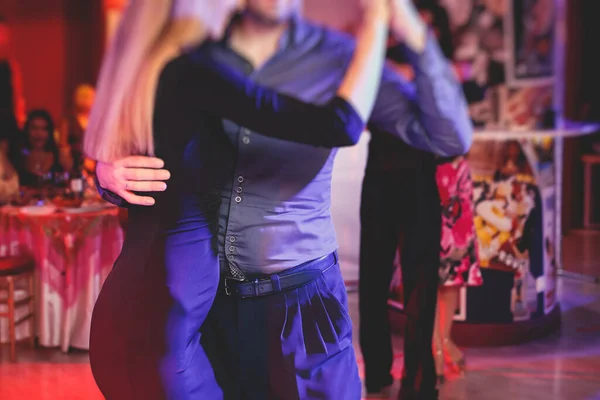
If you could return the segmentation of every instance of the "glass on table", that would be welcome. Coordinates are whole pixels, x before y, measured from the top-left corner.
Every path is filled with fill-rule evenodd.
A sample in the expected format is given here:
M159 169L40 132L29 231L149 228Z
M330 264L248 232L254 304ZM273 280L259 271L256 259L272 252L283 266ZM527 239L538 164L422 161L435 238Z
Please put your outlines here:
M52 172L47 172L40 175L39 180L39 195L41 204L45 204L53 195L53 185L54 177Z
M37 200L35 195L35 191L31 188L25 187L26 186L21 186L18 193L13 196L11 200L10 204L14 206L24 206L36 204Z
M54 183L57 187L66 189L69 185L70 176L69 172L56 172L54 175Z

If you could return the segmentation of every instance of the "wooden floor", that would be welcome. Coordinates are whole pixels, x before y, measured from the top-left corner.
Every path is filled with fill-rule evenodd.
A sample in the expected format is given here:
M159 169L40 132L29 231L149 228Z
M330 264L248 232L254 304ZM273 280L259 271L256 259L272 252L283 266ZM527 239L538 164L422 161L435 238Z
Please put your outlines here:
M600 399L600 286L592 283L570 279L560 278L559 288L563 313L563 324L560 332L550 337L528 344L510 347L477 349L464 349L468 364L468 371L465 377L453 376L442 388L440 398L444 400L583 400ZM399 379L401 375L402 355L402 338L395 338L394 343L396 356L393 374ZM354 295L351 299L353 311L357 308L357 299ZM358 318L354 311L353 320L357 322ZM389 399L396 399L395 392Z
M448 400L600 400L600 285L581 279L562 277L559 281L559 293L563 314L563 326L559 333L533 343L513 347L477 349L464 349L469 363L466 377L453 377L442 388L441 399ZM54 349L30 349L25 345L19 348L19 362L15 364L8 363L7 346L0 347L0 400L94 400L103 398L96 389L90 370L86 351L64 354ZM598 276L598 263L600 259L600 235L581 239L582 234L570 236L565 240L564 260L568 270ZM393 373L398 379L401 375L402 355L402 339L398 337L393 339L396 355ZM353 320L358 323L357 308L357 295L351 292L349 301ZM358 363L362 364L359 350Z

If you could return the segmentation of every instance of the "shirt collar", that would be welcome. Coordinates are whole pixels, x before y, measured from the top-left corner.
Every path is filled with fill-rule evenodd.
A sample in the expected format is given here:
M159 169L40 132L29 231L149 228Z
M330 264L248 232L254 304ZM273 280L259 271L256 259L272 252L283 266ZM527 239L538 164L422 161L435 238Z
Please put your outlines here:
M289 27L281 37L278 50L281 51L297 45L303 42L308 34L309 29L307 24L300 15L294 14L291 18ZM234 25L243 17L239 14L234 17L226 30L222 40L218 43L223 46L227 47Z

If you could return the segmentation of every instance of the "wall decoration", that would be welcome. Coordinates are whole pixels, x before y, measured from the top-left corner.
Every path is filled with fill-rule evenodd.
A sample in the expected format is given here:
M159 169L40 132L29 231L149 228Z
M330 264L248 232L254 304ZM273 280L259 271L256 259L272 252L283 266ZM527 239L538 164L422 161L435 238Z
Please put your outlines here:
M554 0L510 0L506 21L507 55L507 83L512 87L552 84L554 75L554 47L556 22L555 17L555 5Z

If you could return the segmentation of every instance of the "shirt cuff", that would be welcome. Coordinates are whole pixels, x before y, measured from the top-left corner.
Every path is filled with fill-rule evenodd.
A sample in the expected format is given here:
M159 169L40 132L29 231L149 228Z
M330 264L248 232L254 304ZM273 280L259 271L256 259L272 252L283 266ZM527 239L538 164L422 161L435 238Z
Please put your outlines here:
M112 192L102 187L99 182L97 175L94 175L94 180L96 188L102 199L110 203L119 207L126 207L129 205L124 199Z
M335 128L346 133L351 139L353 143L357 143L361 135L365 128L365 123L354 107L347 101L340 97L336 96L329 102L329 106L336 110L338 117L337 121L344 125Z

